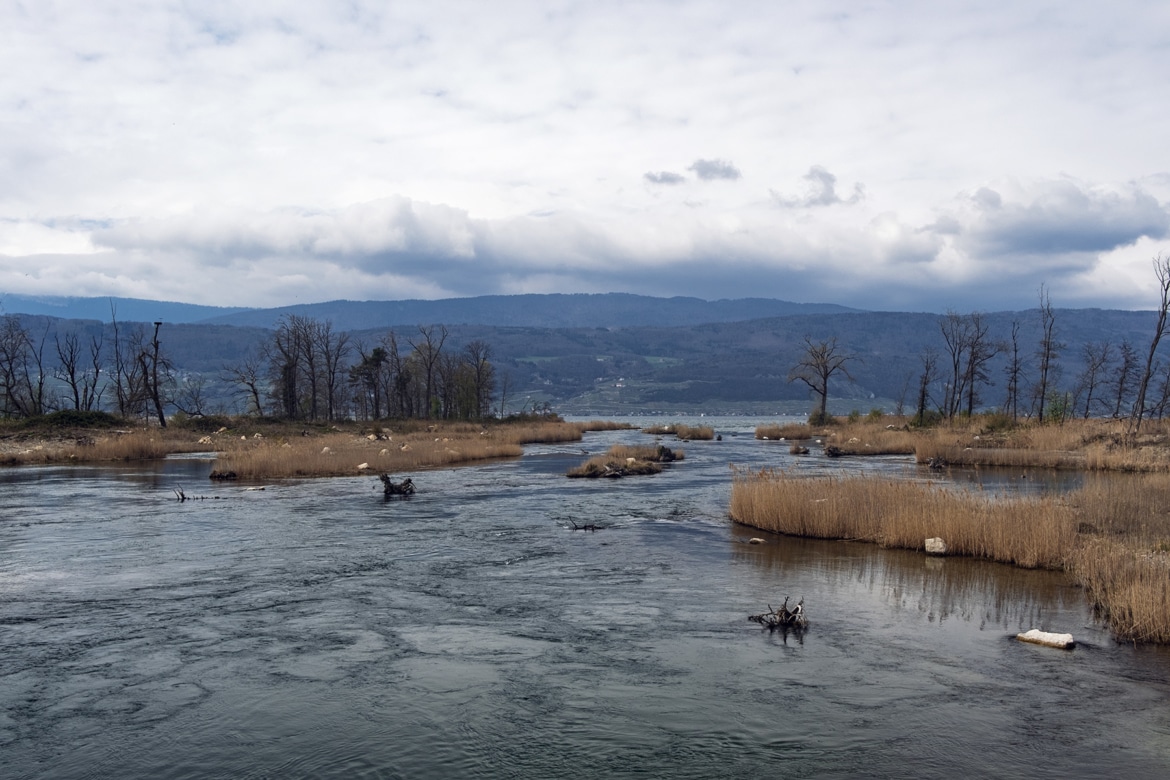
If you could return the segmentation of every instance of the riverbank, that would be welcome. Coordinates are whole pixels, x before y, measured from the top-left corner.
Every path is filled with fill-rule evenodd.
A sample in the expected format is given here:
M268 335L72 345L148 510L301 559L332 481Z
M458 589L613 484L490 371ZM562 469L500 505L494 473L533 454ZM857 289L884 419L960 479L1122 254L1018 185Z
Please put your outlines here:
M909 425L906 418L879 415L822 426L794 423L759 426L755 433L757 439L801 443L811 450L820 447L836 456L863 456L893 454L914 455L918 463L939 465L1027 467L1099 472L1170 473L1170 422L1161 419L1145 421L1139 435L1129 435L1127 419L1068 420L1060 424L1040 424L1026 421L1016 422L1001 414L984 414L920 429Z
M584 432L628 426L600 421L568 423L556 418L539 417L479 423L435 421L388 421L373 425L350 422L319 424L252 418L207 418L183 421L165 427L111 427L122 423L107 416L94 416L86 426L67 416L63 425L47 419L40 424L9 425L0 430L0 466L145 460L178 453L215 452L214 473L223 478L247 480L343 476L366 472L402 472L520 456L524 444L580 441Z
M918 482L894 482L878 477L856 477L799 479L779 470L735 471L729 515L733 521L754 528L786 535L871 542L887 547L924 550L927 538L942 538L949 554L983 558L1029 568L1064 570L1084 589L1088 599L1118 639L1170 645L1170 516L1165 505L1166 477L1153 475L1094 480L1066 495L1008 497Z

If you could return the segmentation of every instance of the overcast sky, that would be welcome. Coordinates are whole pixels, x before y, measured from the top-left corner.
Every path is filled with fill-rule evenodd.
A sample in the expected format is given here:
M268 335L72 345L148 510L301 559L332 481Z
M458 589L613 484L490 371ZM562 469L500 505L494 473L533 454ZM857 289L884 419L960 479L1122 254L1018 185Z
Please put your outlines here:
M1158 300L1150 259L1170 249L1170 6L1163 0L962 1L918 0L484 2L0 0L0 306L4 293L139 297L221 305L270 306L335 299L401 299L540 292L625 292L717 298L757 296L891 310L995 310L1033 308L1043 283L1056 307L1154 308Z

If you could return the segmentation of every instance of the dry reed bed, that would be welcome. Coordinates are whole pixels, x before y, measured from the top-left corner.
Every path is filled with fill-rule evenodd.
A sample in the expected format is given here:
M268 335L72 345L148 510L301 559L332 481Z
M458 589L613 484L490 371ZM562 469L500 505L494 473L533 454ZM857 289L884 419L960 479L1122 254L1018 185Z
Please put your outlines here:
M342 476L368 472L403 472L520 456L524 444L578 441L582 438L583 424L557 422L532 425L481 426L468 424L433 426L405 433L391 432L361 436L350 433L338 433L302 438L231 437L215 444L219 453L214 471L234 473L238 479L261 479Z
M805 440L812 439L814 435L821 436L828 435L828 431L820 431L816 434L808 424L794 424L780 424L758 426L755 430L755 439L776 441L783 440Z
M1021 566L1066 570L1084 589L1089 600L1119 639L1170 644L1170 518L1165 505L1167 485L1163 477L1147 476L1124 480L1090 480L1083 488L1063 497L1006 498L918 483L890 481L872 477L795 479L780 471L737 471L734 477L730 515L734 521L773 532L811 537L868 541L891 547L923 549L925 538L943 537L951 554L974 556Z
M1056 568L1062 565L1075 539L1077 525L1065 507L1055 500L1010 500L979 494L948 490L934 485L872 477L797 479L775 469L752 472L739 470L734 477L731 501L731 518L737 522L777 533L819 538L865 541L887 546L922 550L926 538L942 537L954 554L987 558L1028 567Z
M642 429L642 433L657 435L674 435L678 439L683 441L696 440L713 440L715 436L714 428L710 426L692 426L684 424L667 424L669 425L652 426Z
M569 470L566 476L578 478L617 477L660 473L663 468L661 464L684 459L685 455L681 450L672 450L661 445L653 446L613 445L605 454L592 457L580 465Z

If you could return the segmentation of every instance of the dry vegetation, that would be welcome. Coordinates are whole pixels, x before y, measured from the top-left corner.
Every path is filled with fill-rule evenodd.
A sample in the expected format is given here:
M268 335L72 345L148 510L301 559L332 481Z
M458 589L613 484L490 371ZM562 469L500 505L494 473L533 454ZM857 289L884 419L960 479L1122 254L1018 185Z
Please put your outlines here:
M90 430L19 439L8 438L0 463L8 465L117 461L159 458L181 452L216 452L215 471L248 480L352 475L363 472L399 472L521 455L523 444L580 441L585 430L598 430L601 423L569 423L558 421L531 421L493 424L404 422L387 427L363 428L356 425L308 426L241 418L210 433L179 426L131 430Z
M801 441L811 439L816 435L830 435L827 430L820 429L814 434L812 427L806 424L797 424L793 423L782 425L777 424L758 426L755 431L755 438L760 440L783 441L797 440Z
M677 450L672 450L661 445L651 446L614 445L604 455L594 456L582 464L569 470L567 476L577 478L616 478L633 475L655 474L662 471L662 464L684 459L684 452Z
M1135 441L1126 440L1126 420L1073 420L1060 425L1040 425L1026 422L1016 425L999 415L978 415L972 418L923 429L910 428L902 418L886 417L864 419L815 428L802 424L759 426L755 432L756 438L806 443L812 450L817 448L808 440L816 439L818 444L834 448L835 454L856 456L899 454L914 455L919 463L932 462L957 466L996 466L1155 473L1170 473L1170 422L1159 420L1146 422L1140 437Z
M874 477L798 479L773 470L754 472L739 470L734 477L730 514L734 521L773 532L812 537L866 541L892 547L923 549L926 538L943 537L951 554L968 555L1024 566L1066 570L1083 586L1091 602L1119 638L1170 644L1170 515L1166 510L1167 478L1152 476L1092 480L1084 487L1068 495L1012 498L912 482L894 482Z
M684 424L665 424L667 425L652 426L642 429L643 433L658 435L674 435L680 441L698 440L714 440L715 432L712 426L691 426Z

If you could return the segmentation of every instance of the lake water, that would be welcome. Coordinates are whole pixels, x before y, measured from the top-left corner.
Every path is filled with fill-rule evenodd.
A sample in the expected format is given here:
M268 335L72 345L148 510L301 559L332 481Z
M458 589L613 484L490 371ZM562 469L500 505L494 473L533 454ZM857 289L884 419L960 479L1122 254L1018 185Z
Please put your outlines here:
M208 482L209 461L188 457L122 467L19 468L0 471L0 775L6 778L565 777L1163 777L1170 776L1170 652L1115 643L1093 620L1080 593L1059 574L845 543L770 537L764 546L745 543L760 533L729 524L730 464L788 466L804 472L865 469L900 478L921 475L911 458L795 459L782 443L753 440L754 419L691 420L716 425L724 441L680 443L687 458L659 475L615 481L566 480L564 470L616 442L653 442L638 431L588 434L582 443L530 447L520 460L413 475L420 492L410 499L384 500L375 477L278 483L262 491ZM745 619L786 597L803 600L812 625L803 635L772 633ZM1034 627L1075 634L1077 649L1061 651L1018 643L1013 635ZM173 487L207 499L177 503ZM572 523L605 526L596 532L572 531Z

